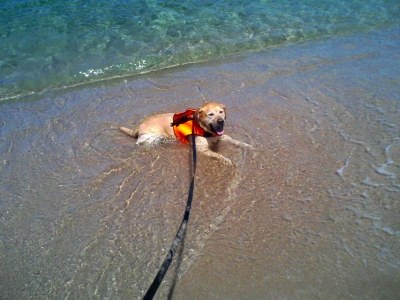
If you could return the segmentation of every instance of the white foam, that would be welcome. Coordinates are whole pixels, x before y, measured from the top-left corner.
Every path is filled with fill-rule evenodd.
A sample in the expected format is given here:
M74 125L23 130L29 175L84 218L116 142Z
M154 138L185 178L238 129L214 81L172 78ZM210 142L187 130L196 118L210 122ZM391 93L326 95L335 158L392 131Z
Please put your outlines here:
M375 228L384 232L390 235L400 235L400 231L394 231L389 227L385 226L383 227L377 223L380 223L378 222L374 222L374 228Z
M362 182L363 184L373 187L378 187L383 185L384 184L379 184L371 182L369 177L365 177L367 178L363 181Z
M379 166L380 167L375 168L376 172L379 174L390 177L390 178L395 179L396 177L396 175L395 174L390 172L386 170L387 164L383 164Z
M349 161L350 157L349 156L346 160L345 165L340 168L337 170L336 171L337 174L344 180L346 180L343 174L344 169L348 166Z
M382 219L379 217L375 217L365 213L355 208L351 207L346 207L346 209L353 212L356 217L365 219L369 219L373 221L379 221Z

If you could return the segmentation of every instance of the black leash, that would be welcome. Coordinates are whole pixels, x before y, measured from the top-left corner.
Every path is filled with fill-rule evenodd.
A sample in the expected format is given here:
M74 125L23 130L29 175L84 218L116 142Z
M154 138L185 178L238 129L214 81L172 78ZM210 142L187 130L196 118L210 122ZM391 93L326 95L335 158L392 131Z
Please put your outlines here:
M193 166L193 172L188 195L187 203L183 219L168 253L159 271L151 284L142 300L151 300L154 296L158 289L173 259L173 257L178 247L186 229L189 218L193 196L194 188L194 183L196 167L197 156L195 142L195 136L193 133L192 138ZM194 132L194 120L193 122L192 132Z

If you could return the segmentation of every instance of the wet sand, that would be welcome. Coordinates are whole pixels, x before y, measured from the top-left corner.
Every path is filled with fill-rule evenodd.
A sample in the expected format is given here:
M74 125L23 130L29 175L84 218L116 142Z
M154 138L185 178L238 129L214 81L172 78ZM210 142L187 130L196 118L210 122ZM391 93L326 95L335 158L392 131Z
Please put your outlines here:
M182 111L209 101L223 102L228 108L226 134L255 146L252 151L221 145L219 151L234 161L234 168L225 167L216 161L200 156L192 211L185 240L157 295L157 299L371 299L396 299L400 293L400 203L400 80L399 28L290 46L213 62L176 68L139 77L75 89L50 98L0 105L1 127L0 166L1 205L0 222L0 299L140 299L152 281L169 248L182 218L188 190L191 166L189 148L172 142L153 149L137 147L132 139L117 131L117 125L133 126L145 117L157 113Z

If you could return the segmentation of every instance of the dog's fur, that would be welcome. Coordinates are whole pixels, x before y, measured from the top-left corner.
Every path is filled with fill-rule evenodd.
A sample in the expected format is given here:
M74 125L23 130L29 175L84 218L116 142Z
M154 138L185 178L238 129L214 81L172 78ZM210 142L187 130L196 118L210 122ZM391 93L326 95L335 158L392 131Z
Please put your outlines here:
M237 146L251 146L249 145L235 140L224 134L224 128L226 116L226 109L224 105L212 102L208 102L197 109L195 113L194 120L201 128L207 132L216 135L211 137L204 137L195 135L196 150L210 156L218 159L229 165L232 165L232 161L222 155L210 150L210 146L220 141L226 141ZM133 130L123 127L119 127L120 130L128 135L138 139L136 144L155 144L164 139L175 137L172 125L174 113L168 113L159 115L152 116L146 119L138 126ZM192 142L193 136L189 136L189 141Z

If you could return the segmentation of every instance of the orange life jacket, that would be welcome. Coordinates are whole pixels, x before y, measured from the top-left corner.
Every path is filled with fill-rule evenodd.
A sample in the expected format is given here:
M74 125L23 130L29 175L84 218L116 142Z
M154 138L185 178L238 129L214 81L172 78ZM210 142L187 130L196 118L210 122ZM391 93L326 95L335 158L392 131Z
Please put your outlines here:
M202 129L194 120L194 114L197 109L192 109L188 108L185 112L179 113L175 113L173 117L173 123L170 124L173 128L175 135L180 142L185 145L190 144L188 137L190 135L196 135L206 137L216 136L216 134L212 134Z

